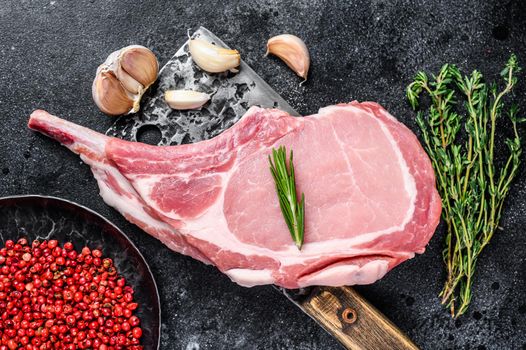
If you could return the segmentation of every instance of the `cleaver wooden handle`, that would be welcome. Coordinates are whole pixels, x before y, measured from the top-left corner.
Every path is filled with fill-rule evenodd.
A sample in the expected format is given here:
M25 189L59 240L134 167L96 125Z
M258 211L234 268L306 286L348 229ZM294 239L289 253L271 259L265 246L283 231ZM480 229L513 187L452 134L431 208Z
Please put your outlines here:
M385 349L394 350L419 349L416 345L389 320L351 287L316 287L310 295L300 303L305 311L348 349L357 350L381 350Z

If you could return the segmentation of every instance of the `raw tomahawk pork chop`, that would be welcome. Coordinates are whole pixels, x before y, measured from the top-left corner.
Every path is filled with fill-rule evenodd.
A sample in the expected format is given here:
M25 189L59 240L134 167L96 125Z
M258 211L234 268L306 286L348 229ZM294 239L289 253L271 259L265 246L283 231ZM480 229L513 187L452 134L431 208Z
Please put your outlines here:
M336 286L372 283L386 274L391 268L423 251L439 221L441 206L430 161L413 133L377 104L355 102L320 109L318 114L300 118L293 117L282 111L253 107L232 127L213 139L187 145L159 147L109 137L38 110L31 115L29 127L54 138L79 155L91 168L100 188L100 193L106 203L120 211L127 219L166 244L169 248L215 266L234 281L244 286L271 284L292 288L314 285ZM295 246L281 214L267 158L272 149L281 145L293 150L298 192L305 192L305 242L300 252Z

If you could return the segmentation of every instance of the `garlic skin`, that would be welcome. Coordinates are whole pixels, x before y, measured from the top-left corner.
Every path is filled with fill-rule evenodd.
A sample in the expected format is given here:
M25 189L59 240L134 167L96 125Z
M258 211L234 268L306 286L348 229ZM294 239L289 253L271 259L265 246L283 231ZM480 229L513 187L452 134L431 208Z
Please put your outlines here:
M98 67L96 75L92 85L92 95L95 102L99 109L106 114L114 116L125 114L134 113L139 110L141 97L151 84L156 81L159 68L157 59L153 52L147 48L139 45L131 45L111 53L107 58L103 64Z
M103 113L110 115L120 115L128 113L133 109L134 105L133 99L120 82L112 71L108 70L100 71L97 76L93 83L92 90L93 98L96 104Z
M228 70L234 73L239 72L237 68L240 64L241 59L240 54L237 50L226 49L213 44L201 39L190 39L188 43L189 51L194 62L203 70L210 73L217 73L224 72Z
M267 43L267 51L265 55L272 54L278 57L286 63L288 67L292 69L295 73L306 81L310 65L310 57L308 49L304 42L301 39L294 35L288 34L283 34L270 38Z
M164 95L166 103L173 109L179 110L183 110L200 109L204 104L210 100L210 96L205 93L189 90L170 90L166 91Z

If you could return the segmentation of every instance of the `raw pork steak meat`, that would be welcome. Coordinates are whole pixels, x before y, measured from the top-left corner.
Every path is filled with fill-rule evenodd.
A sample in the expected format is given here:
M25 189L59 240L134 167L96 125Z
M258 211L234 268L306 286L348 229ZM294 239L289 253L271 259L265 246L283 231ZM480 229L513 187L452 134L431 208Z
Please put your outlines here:
M58 140L90 165L100 188L100 193L106 203L120 211L126 218L176 251L214 265L234 281L244 286L274 284L288 288L321 285L335 286L373 283L401 262L423 252L439 221L441 206L430 161L413 133L377 104L355 102L320 109L318 114L297 119L281 111L253 107L232 127L213 139L187 145L159 147L112 138L58 118L39 110L30 115L29 127ZM281 145L294 150L298 192L305 192L305 242L301 251L296 248L281 214L267 158L272 149Z

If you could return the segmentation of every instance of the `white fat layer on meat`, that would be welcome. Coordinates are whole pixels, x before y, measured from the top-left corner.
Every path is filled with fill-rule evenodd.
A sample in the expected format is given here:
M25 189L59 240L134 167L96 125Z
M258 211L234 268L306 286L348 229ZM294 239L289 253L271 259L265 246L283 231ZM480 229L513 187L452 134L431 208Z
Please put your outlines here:
M231 269L224 272L231 280L237 283L242 286L247 287L252 287L257 285L268 284L274 284L275 280L272 276L272 271L265 269L260 270L244 269Z
M128 181L114 166L98 161L92 159L84 154L80 154L81 160L90 166L90 167L99 187L99 192L105 203L116 209L123 214L128 215L147 224L164 229L171 229L170 226L162 222L152 219L150 215L146 214L142 208L142 206L134 196L135 190ZM107 185L107 174L111 174L119 185L128 195L125 196L118 194ZM74 151L75 147L71 147Z
M361 285L373 283L383 277L387 273L389 264L384 260L373 260L360 267L356 265L339 265L327 268L315 273L302 278L298 281L300 289L302 287L313 285L339 286L346 285Z
M402 174L404 181L404 187L405 191L409 194L410 200L410 204L403 221L397 228L397 230L402 230L405 226L410 221L413 216L415 208L417 194L417 190L415 181L413 177L411 176L409 167L406 162L403 156L399 147L385 124L380 121L381 120L376 119L387 139L389 141L393 148L397 157L399 166L402 170Z
M398 163L402 169L405 190L410 198L407 212L400 224L386 229L364 233L356 237L345 239L332 239L325 241L309 243L304 244L300 252L292 243L288 248L277 251L241 242L230 230L223 211L224 196L231 176L240 164L236 164L228 173L216 174L221 176L222 182L220 196L215 202L205 213L193 220L182 219L175 213L163 213L171 218L184 221L185 225L181 232L211 243L223 249L246 255L259 254L272 257L280 261L283 266L291 265L303 262L305 258L316 258L326 256L327 253L335 254L344 254L350 256L375 254L371 249L353 249L353 247L369 242L379 237L403 230L405 226L412 218L414 212L417 192L415 182L399 148L388 129L379 119L375 118L375 120L392 146L398 159ZM157 176L137 179L137 189L144 198L149 198L153 185L161 178ZM394 256L404 256L413 255L413 253L397 252L388 253ZM321 109L324 113L328 113L332 109L342 107L334 106ZM159 210L155 201L147 200L147 204ZM356 112L363 113L359 108ZM386 252L377 252L381 254Z
M370 284L380 279L387 273L389 265L387 261L383 260L374 260L360 267L356 265L338 265L326 268L313 274L304 277L299 280L299 288L314 285L338 286L347 285L358 285ZM251 287L263 284L271 284L276 281L272 276L272 271L265 269L260 270L244 269L232 269L224 272L231 280L245 287Z
M76 142L70 145L64 145L75 153L79 154L82 161L89 165L98 184L99 188L99 192L105 203L117 210L129 220L139 221L148 226L147 230L171 249L179 253L192 256L206 264L210 264L210 262L205 256L195 256L191 250L191 247L179 244L174 240L172 235L181 235L168 224L162 221L155 219L144 210L144 205L140 196L126 177L113 165L100 160L105 159L105 148L108 137L104 135L94 132L89 129L67 122L53 116L50 116L51 121L58 121L64 124L62 127L77 138ZM122 195L117 193L108 185L107 181L110 174L126 194ZM97 157L93 158L84 153L87 149ZM163 231L167 233L162 235Z
M143 176L139 175L129 176L132 180L136 182L136 186L134 186L134 191L136 191L147 204L156 211L162 213L166 216L173 219L177 220L181 219L177 215L170 213L161 210L156 201L151 201L151 194L153 189L156 184L160 182L163 178L171 176L169 175L159 175L155 174L157 175Z
M177 241L173 239L175 235L181 235L177 231L168 224L152 217L145 211L143 203L139 200L139 196L126 178L114 167L104 163L93 161L81 154L81 159L89 164L99 187L100 194L105 203L117 210L129 220L140 221L149 227L142 227L142 228L164 243L169 248L174 251L185 255L189 255L201 261L206 264L212 264L206 257L195 255L191 248L185 245L181 245ZM117 193L107 184L107 174L111 174L126 193L124 196Z
M134 193L135 191L128 181L112 166L103 166L99 163L96 167L92 165L92 171L98 183L101 196L106 203L120 212L144 223L147 224L153 228L164 230L173 231L173 229L167 224L158 220L155 220L143 210L143 205L133 196L123 196L118 194L109 187L106 183L106 176L105 172L107 172L114 176L120 186L128 193Z

